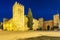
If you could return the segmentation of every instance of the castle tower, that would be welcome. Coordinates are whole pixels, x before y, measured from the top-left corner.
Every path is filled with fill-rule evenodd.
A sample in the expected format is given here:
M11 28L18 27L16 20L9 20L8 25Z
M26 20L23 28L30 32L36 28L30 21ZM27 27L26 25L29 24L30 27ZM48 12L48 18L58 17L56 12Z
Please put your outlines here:
M54 26L58 26L59 28L59 14L55 14L53 17L54 22Z
M15 3L13 6L13 20L15 24L19 30L23 30L24 26L24 6L16 2Z

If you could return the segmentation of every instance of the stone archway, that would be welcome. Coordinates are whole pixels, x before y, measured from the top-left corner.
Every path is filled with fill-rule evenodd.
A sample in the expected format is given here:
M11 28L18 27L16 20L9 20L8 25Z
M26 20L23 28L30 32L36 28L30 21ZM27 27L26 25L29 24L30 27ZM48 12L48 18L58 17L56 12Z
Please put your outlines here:
M47 30L50 30L50 25L47 25Z

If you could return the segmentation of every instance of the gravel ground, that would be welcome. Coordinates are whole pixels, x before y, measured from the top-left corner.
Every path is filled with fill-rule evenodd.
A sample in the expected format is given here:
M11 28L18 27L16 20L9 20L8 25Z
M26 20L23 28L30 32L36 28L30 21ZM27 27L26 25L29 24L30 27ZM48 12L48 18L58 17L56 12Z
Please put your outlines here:
M46 40L44 39L49 40L59 40L60 38L59 39L60 35L60 31L31 31L21 32L17 32L5 31L0 31L0 40L23 40L21 39L26 40ZM56 38L54 38L55 36ZM57 37L58 37L59 38L57 38Z
M16 39L19 40L60 40L60 37L56 37L44 36L39 36L41 37L36 37L24 39Z

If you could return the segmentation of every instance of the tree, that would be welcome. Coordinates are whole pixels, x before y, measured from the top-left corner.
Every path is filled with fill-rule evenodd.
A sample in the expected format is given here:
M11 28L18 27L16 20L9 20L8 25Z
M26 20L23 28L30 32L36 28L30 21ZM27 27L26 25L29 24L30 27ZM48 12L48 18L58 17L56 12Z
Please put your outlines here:
M0 29L3 29L3 25L2 26L1 24Z
M3 25L0 24L0 29L3 29Z
M29 7L27 18L28 16L28 20L27 24L29 29L32 30L33 24L33 18L32 13L30 8Z

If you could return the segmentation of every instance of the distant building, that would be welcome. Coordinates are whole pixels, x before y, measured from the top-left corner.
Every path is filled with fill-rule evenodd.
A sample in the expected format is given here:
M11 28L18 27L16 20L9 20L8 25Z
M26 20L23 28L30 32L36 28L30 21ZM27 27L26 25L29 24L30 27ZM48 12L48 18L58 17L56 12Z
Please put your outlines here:
M0 25L4 24L3 25L3 30L12 31L27 31L29 29L27 25L28 19L26 15L24 15L24 6L16 2L15 3L13 6L13 10L12 8L13 12L13 17L10 19L3 18L5 19L3 19L3 23L1 23ZM44 20L43 18L39 18L39 20L33 18L33 30L38 30L36 29L41 28L46 30L50 30L54 27L52 26L58 26L60 30L60 23L59 14L55 14L53 17L53 20L49 20L45 21Z
M15 3L13 6L13 17L9 20L4 19L3 22L3 28L4 30L13 31L11 30L16 31L24 31L28 30L27 23L28 19L27 18L24 14L24 6L16 2Z
M38 20L37 19L33 19L33 30L37 30L38 28Z
M12 30L16 31L18 29L14 27L16 27L13 22L12 17L11 19L7 21L6 19L6 22L4 18L3 21L3 30L12 31Z
M18 30L22 30L24 26L24 6L16 2L15 3L13 6L13 20L15 24L17 27L18 28L20 29Z
M60 19L59 21L59 30L60 28Z
M44 21L43 29L46 30L51 30L53 27L53 20L47 20L49 21Z
M39 28L43 28L44 19L43 18L39 18L39 19L38 22L39 20L38 26L39 24Z
M59 30L60 28L60 13L59 15Z
M55 26L59 26L59 14L55 14L53 17L54 25Z

